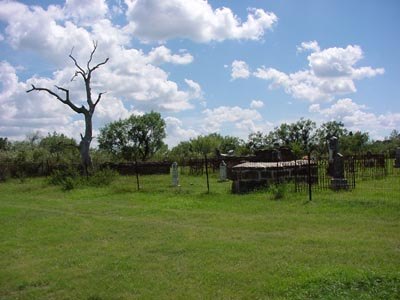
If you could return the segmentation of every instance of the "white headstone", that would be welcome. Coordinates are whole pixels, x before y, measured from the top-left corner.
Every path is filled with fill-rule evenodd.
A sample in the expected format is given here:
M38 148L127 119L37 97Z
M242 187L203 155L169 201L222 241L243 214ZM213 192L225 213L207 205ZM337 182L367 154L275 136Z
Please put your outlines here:
M220 181L226 181L227 179L227 167L225 162L223 160L220 164Z
M179 186L179 177L178 166L177 162L175 162L172 164L171 171L172 181L172 185L176 187L177 186Z

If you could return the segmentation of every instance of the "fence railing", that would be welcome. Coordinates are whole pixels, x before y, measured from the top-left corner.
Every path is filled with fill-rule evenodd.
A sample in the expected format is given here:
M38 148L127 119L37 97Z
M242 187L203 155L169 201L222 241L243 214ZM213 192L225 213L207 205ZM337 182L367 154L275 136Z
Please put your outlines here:
M292 167L280 167L278 161L275 169L272 165L271 174L270 183L274 184L287 183L291 183L295 192L309 191L311 184L311 189L315 191L322 190L326 190L332 188L332 177L327 172L329 164L328 159L322 158L317 160L312 160L309 171L303 160L294 161ZM368 180L384 178L388 176L400 176L400 170L394 167L394 159L383 155L365 155L361 156L349 156L344 158L344 178L346 181L347 189L354 189L358 182ZM14 177L25 176L31 177L38 176L49 176L54 170L66 168L67 167L80 168L79 164L69 165L51 164L46 161L37 163L27 162L17 164L9 162L0 162L0 178L5 175ZM169 174L171 165L169 161L161 162L138 162L137 165L133 162L129 163L104 163L96 167L99 168L109 168L117 171L123 175L133 175L137 173L142 175L153 174ZM202 175L205 171L205 159L187 159L181 164L182 174L197 175ZM223 159L227 165L228 179L233 166L241 162L234 158L213 158L207 159L208 169L212 172L217 172Z

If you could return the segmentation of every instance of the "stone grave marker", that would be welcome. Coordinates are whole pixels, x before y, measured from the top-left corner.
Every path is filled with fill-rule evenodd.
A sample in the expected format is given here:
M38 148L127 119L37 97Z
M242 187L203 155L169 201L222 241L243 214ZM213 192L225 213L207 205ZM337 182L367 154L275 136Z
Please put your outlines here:
M344 160L343 156L339 151L339 145L337 137L334 136L329 139L328 143L329 151L329 175L332 177L331 182L331 188L335 190L344 189L348 189L348 184L347 180L344 175Z
M395 159L395 163L394 167L396 168L400 168L400 147L398 147L396 148Z
M225 162L223 160L220 164L219 169L220 167L219 171L220 175L219 181L221 181L222 182L227 180L227 166Z
M174 162L171 167L172 184L175 187L179 186L179 173L178 166L177 162Z

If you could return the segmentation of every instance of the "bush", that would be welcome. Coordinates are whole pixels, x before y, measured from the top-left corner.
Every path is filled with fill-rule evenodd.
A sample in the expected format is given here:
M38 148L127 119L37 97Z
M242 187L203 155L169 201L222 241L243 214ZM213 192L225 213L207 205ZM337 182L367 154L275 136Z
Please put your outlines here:
M269 189L272 195L272 198L275 200L279 200L284 198L286 194L287 190L287 188L285 184L277 184L275 185L271 185Z
M68 191L74 189L74 188L76 184L75 180L71 177L66 177L61 184L63 191Z
M88 179L88 185L93 186L97 186L97 187L110 185L117 177L118 176L118 172L110 169L102 169L104 170L99 170L92 174Z
M26 181L27 177L27 176L26 172L22 170L18 170L16 174L16 176L19 180L20 183L24 183Z
M72 188L76 185L74 184L73 184L76 179L80 177L79 172L75 169L70 167L66 167L66 168L53 171L49 179L49 183L55 185L59 185L63 186L63 190L65 186L69 187L66 190L74 189Z
M5 182L9 177L9 172L7 166L3 165L0 165L0 182Z
M87 178L81 176L77 170L71 167L66 167L66 168L53 171L53 172L49 179L49 183L55 185L61 186L64 191L72 190L78 186L93 186L97 187L106 186L110 185L118 176L118 172L109 169L99 170L95 172Z

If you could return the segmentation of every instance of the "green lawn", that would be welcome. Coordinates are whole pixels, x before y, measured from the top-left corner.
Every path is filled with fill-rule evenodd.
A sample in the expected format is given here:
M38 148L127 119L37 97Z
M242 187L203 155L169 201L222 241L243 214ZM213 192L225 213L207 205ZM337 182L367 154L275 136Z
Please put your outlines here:
M214 176L211 180L211 194L206 194L205 178L182 176L180 188L172 188L170 176L146 176L141 178L142 190L137 192L134 177L121 177L109 187L100 188L86 187L63 192L60 187L48 185L45 179L27 179L23 184L14 179L0 185L0 299L400 299L400 191L399 178L380 180L373 183L382 188L393 189L392 193L382 193L369 188L372 182L361 182L353 192L328 192L314 193L313 201L309 204L307 194L289 194L282 200L272 200L271 193L261 192L238 196L230 194L230 182L218 183Z

